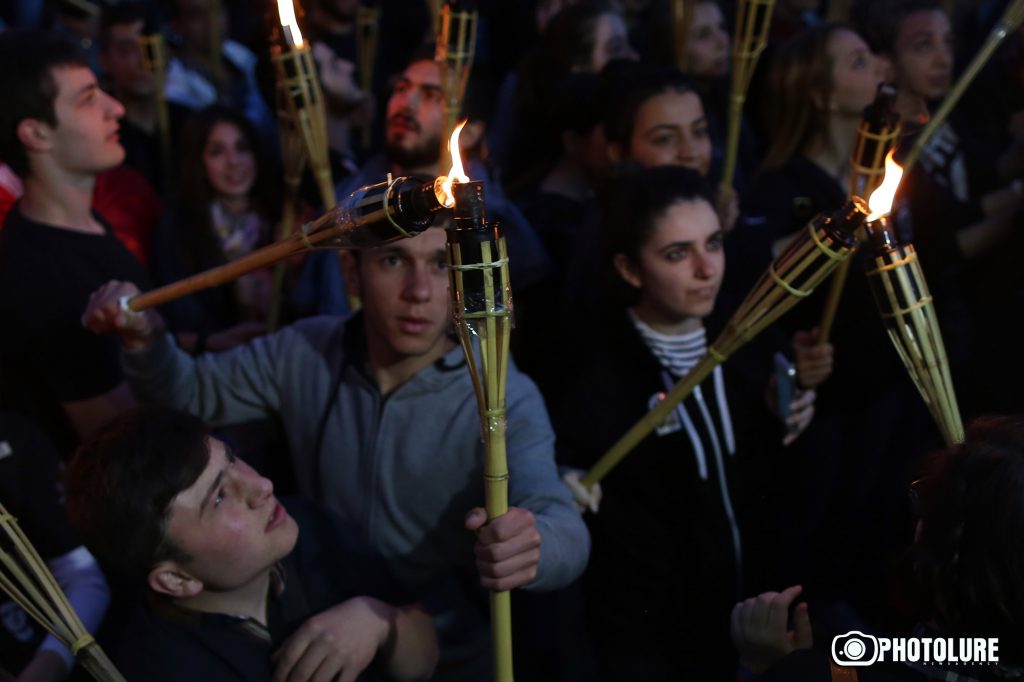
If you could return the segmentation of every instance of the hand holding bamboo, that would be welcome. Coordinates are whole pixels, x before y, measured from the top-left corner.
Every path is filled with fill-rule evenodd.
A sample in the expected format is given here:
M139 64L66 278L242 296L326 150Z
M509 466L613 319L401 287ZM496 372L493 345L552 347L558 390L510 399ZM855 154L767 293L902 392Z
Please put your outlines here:
M449 276L453 319L460 339L476 394L484 444L485 506L490 520L508 512L508 469L506 451L506 399L510 338L512 322L512 303L507 251L497 225L485 223L482 182L465 182L454 184L455 207L454 228L448 231ZM494 679L498 682L513 681L510 592L491 592L491 618L494 647Z
M833 214L822 214L809 223L805 231L770 265L702 359L667 393L665 397L612 446L580 481L587 488L598 482L658 426L663 423L669 414L713 369L801 300L811 294L816 286L853 252L856 244L854 233L868 214L863 201L854 198Z
M388 181L359 188L342 203L288 237L237 260L132 298L126 304L131 311L138 312L196 292L232 281L245 274L314 249L348 249L372 247L417 234L429 226L435 214L445 207L438 180L426 183L407 177L393 179L389 177Z

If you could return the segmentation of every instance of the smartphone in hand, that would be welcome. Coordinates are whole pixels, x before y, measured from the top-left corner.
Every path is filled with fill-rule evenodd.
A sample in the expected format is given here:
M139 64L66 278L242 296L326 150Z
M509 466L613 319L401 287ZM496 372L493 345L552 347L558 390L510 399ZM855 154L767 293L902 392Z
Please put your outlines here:
M778 409L779 418L784 422L791 414L791 404L795 398L796 384L796 369L792 362L780 351L774 354L774 363L777 393Z

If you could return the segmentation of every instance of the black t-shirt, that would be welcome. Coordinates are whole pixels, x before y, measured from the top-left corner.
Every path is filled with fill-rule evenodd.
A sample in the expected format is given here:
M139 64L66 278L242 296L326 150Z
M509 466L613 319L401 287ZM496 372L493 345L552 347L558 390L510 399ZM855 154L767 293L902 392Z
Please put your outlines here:
M296 547L281 563L285 589L278 594L272 593L268 602L268 629L259 628L250 620L227 615L186 611L164 602L156 602L140 610L131 622L119 649L117 665L128 681L165 682L208 680L249 682L270 681L275 667L270 657L298 627L312 616L355 596L370 596L394 605L406 604L412 601L391 575L384 560L373 555L369 546L354 530L305 500L294 498L282 500L301 529ZM372 666L357 678L360 682L371 682L382 679Z
M21 415L0 411L0 500L8 511L17 518L19 526L44 560L59 557L73 550L81 544L67 519L61 503L60 478L60 459L53 447L31 421ZM0 592L0 661L3 667L16 672L28 664L47 632L5 594Z
M145 290L150 280L143 267L104 223L105 233L101 235L83 233L27 220L17 204L9 213L0 236L0 315L5 331L0 337L0 406L26 412L46 432L62 454L68 454L78 442L61 408L61 403L88 399L112 390L122 381L116 339L94 335L80 324L91 292L112 279L133 282Z

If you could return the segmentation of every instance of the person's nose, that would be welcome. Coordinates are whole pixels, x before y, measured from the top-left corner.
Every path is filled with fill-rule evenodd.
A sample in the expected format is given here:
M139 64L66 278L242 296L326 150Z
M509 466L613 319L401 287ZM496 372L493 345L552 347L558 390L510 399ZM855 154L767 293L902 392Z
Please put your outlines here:
M260 475L252 469L248 469L241 478L239 482L244 489L245 497L250 507L255 508L260 506L273 496L273 483L267 478Z
M430 300L432 296L432 289L430 277L426 270L426 267L421 264L417 264L408 270L405 280L403 290L403 297L408 301L420 303L424 303Z
M107 113L108 117L116 119L121 119L125 114L125 108L120 102L120 101L113 97L104 93L108 100Z
M705 251L699 249L694 252L694 273L700 279L711 279L715 274L717 269L717 265L713 256Z

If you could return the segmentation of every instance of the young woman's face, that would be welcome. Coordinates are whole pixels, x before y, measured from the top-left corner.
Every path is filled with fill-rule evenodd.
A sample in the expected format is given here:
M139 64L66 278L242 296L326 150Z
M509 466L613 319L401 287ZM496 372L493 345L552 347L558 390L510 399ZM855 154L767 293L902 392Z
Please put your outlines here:
M899 90L929 100L939 99L945 95L951 84L954 62L953 58L952 33L949 21L942 10L929 10L911 13L902 21L893 51L893 63L896 85Z
M712 149L706 118L700 99L695 92L666 92L650 98L643 103L637 112L630 141L629 158L645 168L670 165L678 165L691 168L706 176L710 164Z
M630 45L626 26L621 16L615 13L605 13L598 18L595 25L595 36L589 72L599 73L609 61L616 59L637 59L637 54Z
M845 29L840 29L833 32L828 40L827 51L833 65L832 73L834 90L831 96L831 108L839 113L859 117L863 109L873 101L881 75L877 61L871 53L867 45L856 32Z
M695 5L687 39L687 70L690 75L697 78L714 78L723 76L729 73L730 55L729 50L730 40L721 11L716 2L700 2Z
M231 122L219 122L212 128L203 151L203 158L206 176L215 195L221 198L240 198L248 196L255 182L257 169L255 154L250 142L242 131Z
M676 202L656 221L654 231L640 250L638 263L627 263L621 255L615 260L620 276L641 292L640 306L649 320L665 326L676 326L692 320L696 325L711 312L722 281L725 265L722 230L715 210L706 200Z

